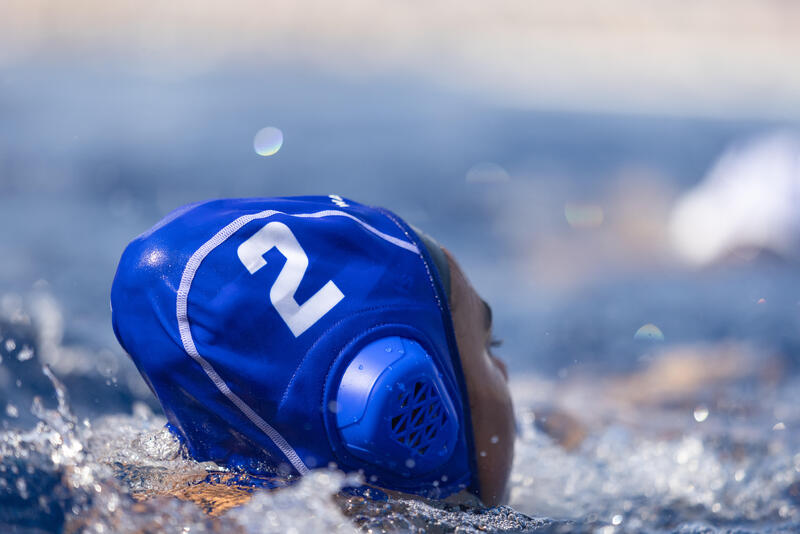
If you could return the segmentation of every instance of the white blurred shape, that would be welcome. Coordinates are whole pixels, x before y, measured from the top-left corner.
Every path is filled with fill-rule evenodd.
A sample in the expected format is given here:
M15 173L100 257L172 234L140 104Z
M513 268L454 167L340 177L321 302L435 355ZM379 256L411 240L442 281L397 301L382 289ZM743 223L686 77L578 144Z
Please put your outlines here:
M672 211L669 230L672 242L678 253L686 260L697 265L707 264L730 252L745 248L768 249L782 255L797 256L798 230L800 226L800 211L796 208L800 190L800 137L790 132L775 132L730 148L723 154L702 182L679 199Z

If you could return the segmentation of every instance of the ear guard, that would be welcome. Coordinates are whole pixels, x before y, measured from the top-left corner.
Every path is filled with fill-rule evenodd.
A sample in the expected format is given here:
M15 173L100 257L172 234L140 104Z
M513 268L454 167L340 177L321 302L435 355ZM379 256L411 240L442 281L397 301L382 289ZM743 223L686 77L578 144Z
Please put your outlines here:
M343 372L336 396L336 424L344 448L352 455L366 462L406 477L414 477L436 469L450 459L458 436L459 422L457 413L433 360L418 342L407 338L392 336L373 341L360 350Z

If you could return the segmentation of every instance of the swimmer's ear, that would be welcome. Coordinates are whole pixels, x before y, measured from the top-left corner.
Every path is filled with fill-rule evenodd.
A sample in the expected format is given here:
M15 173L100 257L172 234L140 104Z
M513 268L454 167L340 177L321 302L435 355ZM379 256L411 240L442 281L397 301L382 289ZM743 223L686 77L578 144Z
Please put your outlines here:
M449 300L451 291L450 274L450 269L448 260L441 246L431 237L418 228L411 225L412 230L415 232L426 248L432 259L435 267L439 274L447 299Z

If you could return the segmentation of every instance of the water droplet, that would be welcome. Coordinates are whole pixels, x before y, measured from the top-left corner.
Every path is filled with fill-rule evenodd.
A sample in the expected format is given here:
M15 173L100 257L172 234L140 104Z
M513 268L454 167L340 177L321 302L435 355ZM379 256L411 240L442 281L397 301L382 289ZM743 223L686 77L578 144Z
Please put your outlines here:
M647 340L664 341L664 336L661 330L655 325L651 323L648 323L639 328L634 335L634 339L639 340Z
M701 405L695 408L693 413L694 419L698 422L704 422L708 418L709 412L708 407Z
M499 438L497 435L493 435L492 437L491 435L490 441L492 444L496 444L499 442Z
M363 370L364 368L363 364L359 364L358 366L358 370Z
M416 464L415 460L410 458L405 461L406 468L407 466L410 470L410 468L414 468Z
M773 430L785 430L785 424L782 422L778 422L773 426Z
M14 339L10 338L8 338L5 342L5 347L6 351L10 353L16 349L16 343Z
M264 156L271 156L277 153L283 145L283 135L282 131L274 127L265 127L257 132L254 138L253 144L255 152L259 155Z
M16 484L15 484L20 496L23 499L28 499L27 484L24 478L21 477L17 479Z
M621 524L623 520L623 516L619 514L615 515L614 515L611 521L612 524L616 526Z
M17 418L19 414L18 409L14 404L8 403L6 406L5 411L6 415L12 418Z
M338 403L334 400L329 401L329 402L327 406L329 411L333 413L337 413L338 411Z
M152 249L145 257L146 263L151 266L158 266L166 260L166 255L163 250L159 249Z
M481 457L486 457L487 455L486 451L480 451L480 453L479 453Z
M758 299L757 304L764 304L766 303L766 299L762 297L763 298Z
M22 349L21 349L17 355L17 359L20 361L25 361L29 360L34 357L34 352L32 348L27 345L23 345Z

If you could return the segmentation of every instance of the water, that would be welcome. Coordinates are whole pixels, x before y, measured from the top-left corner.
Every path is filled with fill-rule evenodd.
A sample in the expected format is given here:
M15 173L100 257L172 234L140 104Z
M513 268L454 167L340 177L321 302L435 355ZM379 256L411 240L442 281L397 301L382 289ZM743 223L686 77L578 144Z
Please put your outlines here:
M164 428L165 419L144 402L135 399L127 412L95 408L93 418L76 417L67 388L43 361L50 359L42 350L57 351L77 368L83 351L57 343L46 344L46 327L33 320L28 328L10 321L3 324L3 367L26 381L3 391L6 414L0 439L0 523L21 532L136 532L149 529L194 532L358 532L558 532L794 532L800 525L800 376L787 372L787 362L765 357L747 344L683 346L673 350L653 343L651 360L631 373L608 373L600 380L576 376L558 381L543 374L516 377L512 382L520 429L510 489L510 505L487 510L470 506L419 501L354 490L360 477L326 469L279 490L257 489L241 486L220 466L190 460L174 437ZM670 384L675 368L687 380ZM653 379L663 387L646 391ZM101 372L91 379L101 385Z
M232 70L167 81L134 73L118 65L71 67L43 62L5 69L0 87L0 104L5 113L0 129L0 457L0 530L24 532L322 532L687 532L795 532L800 530L800 361L800 283L795 262L763 252L690 271L670 253L666 235L671 206L683 190L700 180L729 143L783 125L754 121L579 114L508 109L396 78L369 82L276 68L266 72ZM500 355L508 360L519 428L508 506L489 509L359 492L357 476L324 469L291 485L282 480L261 481L281 489L251 489L217 466L191 461L165 428L159 406L113 338L109 322L108 293L117 259L126 243L176 205L213 196L335 193L388 206L448 245L494 310ZM254 136L267 125L281 129L284 144L269 158L254 153Z

